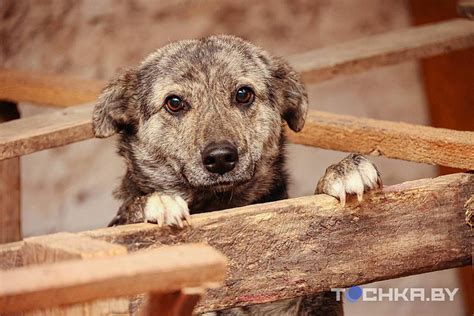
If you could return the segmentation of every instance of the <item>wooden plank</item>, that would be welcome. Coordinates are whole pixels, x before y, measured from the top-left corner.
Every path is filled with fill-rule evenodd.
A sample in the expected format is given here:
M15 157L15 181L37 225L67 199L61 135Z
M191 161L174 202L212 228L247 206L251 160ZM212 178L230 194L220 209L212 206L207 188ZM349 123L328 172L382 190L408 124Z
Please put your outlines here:
M58 233L56 234L26 238L22 246L21 252L22 266L28 266L38 264L44 264L76 259L77 260L84 259L101 258L127 254L127 249L122 246L109 243L104 241L96 240L87 237L69 233ZM98 300L92 302L84 303L66 307L57 307L39 311L33 311L26 314L29 316L67 316L90 315L105 315L114 312L128 312L129 301L125 298L114 298L116 299Z
M16 241L21 239L21 199L20 166L20 158L14 157L0 162L0 244ZM20 115L16 104L11 102L0 101L0 123L17 119L21 116Z
M295 69L300 72L303 80L308 83L320 82L337 76L357 73L381 66L395 64L410 60L437 55L468 47L474 46L474 24L462 19L455 19L445 22L425 25L359 39L289 57L288 59Z
M207 245L194 244L172 247L162 247L158 249L110 258L98 258L91 260L77 260L44 265L37 265L4 271L0 271L0 312L13 312L31 309L44 308L65 304L84 302L94 299L123 296L149 292L159 292L163 293L176 291L186 287L213 286L224 279L226 261L225 257Z
M63 76L43 74L16 70L0 69L0 99L21 102L30 102L58 107L70 106L95 101L97 96L105 85L106 81L96 80L87 80Z
M337 200L326 195L310 196L192 216L193 227L176 230L167 228L159 229L154 224L140 224L96 230L82 234L127 246L132 251L163 244L172 244L190 242L206 242L226 255L229 260L229 270L224 287L209 291L195 311L200 312L267 302L325 291L337 287L347 287L360 284L472 264L470 227L466 225L464 205L468 197L474 194L474 174L466 173L408 182L384 188L383 191L368 193L360 206L355 198L348 202L345 208L341 208Z
M329 149L373 155L380 155L386 157L467 169L474 169L474 133L435 128L409 124L360 118L317 111L309 111L306 126L300 133L295 133L288 130L288 138L292 143ZM93 137L91 123L91 116L92 106L81 106L83 107L66 109L54 115L48 114L35 116L11 122L0 124L0 160L30 153L40 150L56 147Z
M84 105L70 108L52 113L42 114L0 124L0 160L32 153L37 151L65 145L94 137L92 130L91 116L93 105Z
M97 240L71 233L58 233L49 235L31 237L25 239L22 248L22 255L23 265L52 263L60 261L76 259L84 259L108 257L112 256L123 255L127 253L127 249L122 246L113 244L103 241Z
M315 111L310 111L304 128L299 134L288 130L288 138L290 142L327 149L349 152L357 152L365 154L452 167L470 170L474 170L474 132L460 131L396 122L368 119Z

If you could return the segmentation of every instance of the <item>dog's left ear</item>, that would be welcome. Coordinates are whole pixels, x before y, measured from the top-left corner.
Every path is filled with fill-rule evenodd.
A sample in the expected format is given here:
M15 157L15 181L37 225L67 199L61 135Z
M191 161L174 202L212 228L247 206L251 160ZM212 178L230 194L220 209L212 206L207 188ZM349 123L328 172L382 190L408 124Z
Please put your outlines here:
M274 58L274 67L272 73L275 84L273 85L279 106L281 115L291 129L296 132L299 132L304 126L308 109L308 99L306 90L299 78L299 75L291 67L288 63L278 58Z

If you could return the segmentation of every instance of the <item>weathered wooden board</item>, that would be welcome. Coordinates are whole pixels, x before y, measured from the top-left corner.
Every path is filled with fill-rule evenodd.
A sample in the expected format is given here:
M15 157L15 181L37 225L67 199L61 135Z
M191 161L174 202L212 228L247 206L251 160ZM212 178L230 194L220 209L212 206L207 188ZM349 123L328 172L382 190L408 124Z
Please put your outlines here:
M49 235L26 238L22 244L21 251L21 266L25 266L60 262L70 260L75 260L97 258L101 258L127 254L127 249L119 245L114 245L105 241L95 240L88 237L69 233L57 233ZM113 299L105 299L63 307L56 307L28 312L23 316L69 316L92 315L104 315L120 311L127 312L129 303L128 298L115 298ZM29 281L29 276L24 278Z
M5 69L0 69L0 99L19 102L31 102L46 105L63 107L81 104L94 101L101 90L105 85L105 81L97 80L87 80L56 75L40 74L32 72L21 71Z
M91 122L92 105L82 105L51 113L37 115L0 124L0 160L32 153L41 150L65 145L94 137Z
M294 143L329 149L367 154L440 165L465 169L474 169L474 132L466 132L401 123L360 118L317 111L310 111L304 129L299 133L288 131L289 140ZM43 149L51 148L86 139L93 137L91 126L91 117L92 105L88 105L75 108L66 109L57 113L40 115L0 124L0 160L30 153Z
M25 238L22 248L22 266L26 266L34 264L38 264L53 263L61 261L76 259L83 259L100 258L127 254L127 249L122 246L113 244L103 241L97 240L71 233L57 233L55 234Z
M295 69L300 72L304 81L308 83L314 83L330 79L340 75L352 74L364 71L380 66L395 64L409 60L437 55L464 48L474 46L474 24L469 21L460 19L454 19L444 22L425 25L358 39L353 41L339 44L289 57L288 59Z
M360 206L355 198L342 209L335 198L324 195L311 196L192 216L193 227L182 230L165 228L160 230L153 224L141 224L110 228L81 233L87 236L125 245L132 251L144 248L151 248L166 244L177 244L187 242L204 242L218 249L229 258L229 270L224 287L209 292L198 307L198 312L226 308L237 305L249 305L314 293L336 287L348 287L353 285L472 264L471 249L471 232L465 221L464 203L474 192L474 174L465 173L409 182L398 185L386 187L381 191L368 193Z
M41 308L46 308L64 304L84 302L94 299L124 296L149 292L162 293L178 291L186 287L214 286L223 280L226 270L226 258L209 246L196 244L190 244L174 247L165 247L149 251L143 251L128 255L109 258L101 258L90 260L76 260L44 265L37 265L4 271L0 271L0 312L13 312Z
M350 152L358 152L364 154L393 158L470 170L474 170L474 131L461 131L402 123L339 115L325 112L310 111L304 128L300 133L288 132L289 140L294 143L328 149Z

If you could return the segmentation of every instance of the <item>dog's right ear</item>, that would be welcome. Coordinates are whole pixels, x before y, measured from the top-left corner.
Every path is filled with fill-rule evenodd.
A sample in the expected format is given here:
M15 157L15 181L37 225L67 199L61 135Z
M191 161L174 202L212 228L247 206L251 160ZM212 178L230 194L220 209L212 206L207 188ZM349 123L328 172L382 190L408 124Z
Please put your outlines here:
M136 122L137 111L133 96L137 85L137 75L135 69L129 69L120 74L117 78L111 81L102 91L94 108L92 120L93 131L96 137L102 138L111 136Z

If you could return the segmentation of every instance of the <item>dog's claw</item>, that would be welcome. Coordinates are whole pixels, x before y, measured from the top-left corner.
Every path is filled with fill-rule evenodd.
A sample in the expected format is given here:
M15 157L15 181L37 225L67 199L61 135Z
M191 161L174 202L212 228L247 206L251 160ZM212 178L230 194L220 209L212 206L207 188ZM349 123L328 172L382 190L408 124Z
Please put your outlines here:
M356 194L359 203L363 202L363 195L365 191L382 187L382 183L379 172L373 163L372 163L363 156L358 154L351 154L340 162L329 167L327 169L324 176L319 180L315 194L324 193L338 198L342 207L345 207L346 197L347 194Z
M154 193L148 197L144 210L144 216L145 222L155 222L160 228L164 225L172 226L176 226L180 228L184 228L183 219L188 221L190 217L189 210L186 202L180 196L173 196Z

